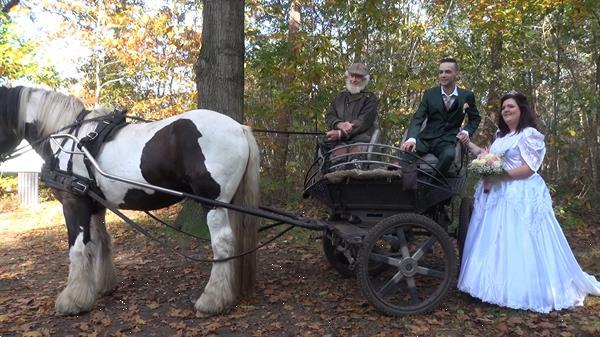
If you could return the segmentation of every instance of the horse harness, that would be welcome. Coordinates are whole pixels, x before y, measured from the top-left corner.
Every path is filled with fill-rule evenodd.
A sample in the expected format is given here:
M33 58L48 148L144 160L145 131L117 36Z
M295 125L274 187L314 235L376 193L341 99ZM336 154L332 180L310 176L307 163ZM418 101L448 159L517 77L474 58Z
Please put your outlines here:
M72 168L75 143L73 145L66 171L59 168L58 152L63 151L67 140L64 139L59 150L47 161L44 164L41 171L41 180L50 187L82 196L88 194L88 191L93 191L104 199L103 195L94 178L93 167L87 156L82 157L88 173L88 177L84 177L73 173ZM94 131L81 138L76 146L80 150L84 145L93 158L95 158L106 142L110 141L119 130L128 124L126 121L126 111L116 110L111 113L98 119L98 123ZM68 133L73 134L77 132L82 125L86 122L85 117L91 112L87 110L83 110L78 116L75 123L70 126Z

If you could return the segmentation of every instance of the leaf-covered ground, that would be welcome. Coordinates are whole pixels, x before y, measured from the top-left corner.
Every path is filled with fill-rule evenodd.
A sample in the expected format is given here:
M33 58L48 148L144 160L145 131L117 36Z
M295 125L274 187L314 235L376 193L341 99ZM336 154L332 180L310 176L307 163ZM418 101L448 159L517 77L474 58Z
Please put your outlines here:
M481 302L457 291L452 291L440 307L429 314L394 318L381 315L362 298L355 280L342 278L329 266L322 254L320 241L313 237L313 233L296 229L258 253L259 268L256 295L223 315L208 318L196 317L193 306L207 279L211 267L177 257L127 228L112 215L109 219L109 229L114 238L116 266L120 282L114 293L99 300L91 312L80 316L62 317L54 316L54 299L66 283L68 260L66 233L59 204L54 202L43 204L42 209L0 214L0 336L225 336L524 336L600 336L600 298L588 297L584 307L544 315L525 311L504 309ZM597 219L595 223L569 228L566 235L582 267L589 272L600 275L600 233ZM179 236L168 235L172 243L187 251L196 247ZM208 255L207 245L203 242L198 249Z

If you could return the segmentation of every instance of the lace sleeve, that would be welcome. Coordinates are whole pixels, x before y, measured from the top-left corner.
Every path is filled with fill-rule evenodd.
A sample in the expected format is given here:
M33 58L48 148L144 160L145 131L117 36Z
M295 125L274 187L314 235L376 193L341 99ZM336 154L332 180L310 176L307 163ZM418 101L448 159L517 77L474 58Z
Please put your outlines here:
M545 155L546 151L544 140L544 135L535 129L528 127L522 131L524 136L519 140L518 145L521 155L526 164L535 172L537 172L541 166L543 160Z

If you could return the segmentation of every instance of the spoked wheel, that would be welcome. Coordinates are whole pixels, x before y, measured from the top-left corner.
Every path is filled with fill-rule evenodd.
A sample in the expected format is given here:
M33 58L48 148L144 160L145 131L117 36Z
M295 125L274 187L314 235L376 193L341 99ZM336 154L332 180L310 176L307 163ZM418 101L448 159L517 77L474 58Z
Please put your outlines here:
M470 197L462 197L459 212L459 219L456 238L459 251L459 257L462 261L462 256L468 228L473 210L473 199Z
M350 254L350 258L353 258L350 252L347 248L341 247L337 239L331 240L332 235L330 231L325 231L323 238L323 250L326 258L333 268L341 275L346 278L353 277L355 274L354 261L350 262L346 254ZM354 258L356 257L354 254Z
M434 221L422 215L410 213L396 215L383 220L370 230L361 247L358 255L357 276L360 287L366 299L380 311L385 314L394 316L427 312L437 306L446 295L456 280L457 268L456 250L448 234ZM376 274L369 271L375 266L381 266L386 265L386 269Z

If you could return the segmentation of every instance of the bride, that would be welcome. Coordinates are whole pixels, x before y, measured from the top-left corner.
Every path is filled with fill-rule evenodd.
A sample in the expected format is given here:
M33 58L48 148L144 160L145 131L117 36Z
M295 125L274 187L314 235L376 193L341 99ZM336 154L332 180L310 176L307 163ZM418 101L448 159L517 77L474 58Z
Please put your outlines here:
M519 93L512 92L501 98L501 115L498 122L499 129L489 151L502 158L505 174L479 182L475 194L475 205L465 243L458 285L459 289L486 302L516 309L525 309L546 313L550 311L582 305L587 294L600 295L600 282L580 268L555 217L549 192L543 179L537 172L540 167L546 152L543 135L536 128L535 116L529 107L525 96ZM475 155L483 154L485 150L470 142L468 148ZM490 185L489 193L484 192L483 185Z

